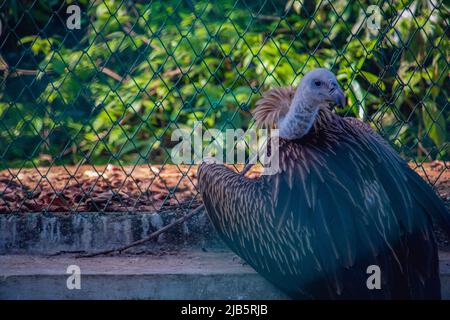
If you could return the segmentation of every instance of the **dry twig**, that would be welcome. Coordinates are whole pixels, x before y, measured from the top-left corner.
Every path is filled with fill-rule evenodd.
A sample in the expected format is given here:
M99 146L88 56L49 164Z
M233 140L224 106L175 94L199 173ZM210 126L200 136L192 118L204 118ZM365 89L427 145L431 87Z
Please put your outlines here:
M98 252L79 255L76 256L76 258L86 258L115 253L122 253L127 250L131 248L149 241L155 238L176 226L179 225L204 210L204 205L200 205L200 206L190 212L182 217L179 218L173 222L154 232L148 236L124 246L118 248L101 251ZM241 175L245 175L252 167L253 165L252 163L248 163L240 173Z

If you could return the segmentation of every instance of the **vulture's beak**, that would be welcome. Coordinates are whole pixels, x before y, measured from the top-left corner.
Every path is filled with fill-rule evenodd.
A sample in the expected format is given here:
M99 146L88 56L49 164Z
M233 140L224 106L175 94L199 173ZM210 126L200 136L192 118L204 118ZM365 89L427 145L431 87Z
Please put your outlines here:
M345 96L343 92L340 88L335 88L337 89L334 89L331 95L332 97L333 103L341 108L343 108L345 105Z

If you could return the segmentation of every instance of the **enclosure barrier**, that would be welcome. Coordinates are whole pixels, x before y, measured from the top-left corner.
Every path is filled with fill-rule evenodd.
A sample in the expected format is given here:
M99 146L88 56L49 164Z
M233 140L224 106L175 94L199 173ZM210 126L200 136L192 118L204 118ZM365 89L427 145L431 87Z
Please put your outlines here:
M167 208L181 211L197 205L199 198L196 189L196 168L195 163L173 164L171 152L178 142L172 139L173 130L184 129L194 134L198 122L206 129L249 129L254 125L249 111L264 91L275 86L296 85L306 72L317 67L329 68L335 73L346 94L346 106L337 112L344 116L357 117L370 124L431 184L438 188L449 167L448 125L450 115L448 106L449 86L449 9L442 1L342 1L289 0L243 1L239 0L209 1L170 0L160 1L86 1L1 0L0 9L0 213L43 212L151 212Z

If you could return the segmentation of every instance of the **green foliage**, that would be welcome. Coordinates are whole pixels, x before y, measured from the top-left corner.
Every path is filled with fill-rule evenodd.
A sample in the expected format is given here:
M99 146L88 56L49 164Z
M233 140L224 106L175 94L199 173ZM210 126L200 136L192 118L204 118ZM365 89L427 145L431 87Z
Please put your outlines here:
M329 68L336 72L346 92L348 106L340 112L349 116L357 116L371 123L407 157L421 160L448 159L449 88L448 67L448 8L436 0L406 1L378 1L382 11L381 30L376 32L366 27L367 17L363 12L372 2L322 1L249 1L129 1L107 0L103 1L77 1L82 7L82 31L67 30L61 22L68 18L64 8L72 2L37 1L30 11L25 10L27 1L8 1L6 20L11 40L17 34L13 45L1 47L2 60L10 67L2 69L0 100L0 153L5 165L44 165L49 154L56 163L76 163L85 159L93 163L118 162L122 163L168 162L171 147L170 134L174 128L191 128L194 122L201 119L207 128L246 128L251 125L250 109L263 91L272 86L297 84L302 74L318 66ZM22 30L32 20L34 28ZM29 74L18 69L37 71Z

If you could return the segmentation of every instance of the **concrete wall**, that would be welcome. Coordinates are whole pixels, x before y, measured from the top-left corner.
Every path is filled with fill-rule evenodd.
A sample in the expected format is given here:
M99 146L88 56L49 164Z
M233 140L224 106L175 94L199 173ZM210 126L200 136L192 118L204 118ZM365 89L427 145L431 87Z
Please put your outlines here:
M0 299L286 299L286 296L261 277L247 265L245 265L230 252L217 250L212 252L192 251L181 251L174 254L159 256L127 256L101 257L77 259L70 255L47 257L32 255L12 255L0 256ZM442 297L450 300L450 255L443 254L441 258L441 275ZM69 265L78 265L81 273L81 289L68 290L66 283L69 276L66 272Z
M281 299L286 297L230 252L225 250L205 215L200 215L135 251L143 250L148 253L140 257L136 255L82 259L75 259L73 255L59 254L63 251L93 251L111 249L142 238L174 220L177 216L171 212L162 214L154 213L131 214L111 213L83 213L71 215L43 214L16 214L0 215L0 299L264 299ZM442 297L450 300L450 253L441 253L440 261L442 290ZM82 290L68 290L66 284L67 277L66 270L70 264L80 265L82 273ZM209 252L198 250L205 247ZM59 252L57 256L48 256ZM187 247L190 251L184 252Z
M164 213L144 213L134 214L112 213L83 213L63 215L59 214L44 214L38 213L16 214L8 214L0 215L0 254L30 254L52 254L62 251L91 251L111 249L140 239L159 229L177 218L176 214L172 212ZM149 242L144 246L148 249L154 249L169 245L179 245L183 244L203 246L205 242L220 244L217 236L205 214L200 214L185 223L164 234L160 235L157 241Z

